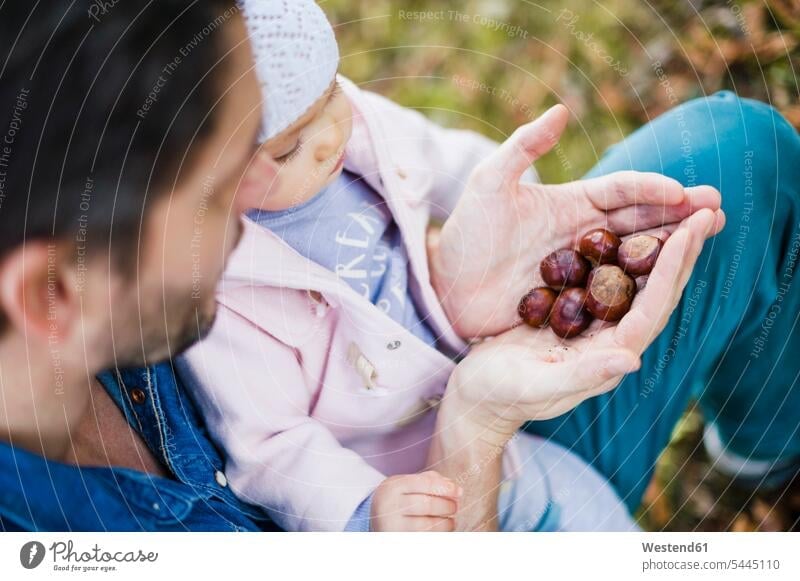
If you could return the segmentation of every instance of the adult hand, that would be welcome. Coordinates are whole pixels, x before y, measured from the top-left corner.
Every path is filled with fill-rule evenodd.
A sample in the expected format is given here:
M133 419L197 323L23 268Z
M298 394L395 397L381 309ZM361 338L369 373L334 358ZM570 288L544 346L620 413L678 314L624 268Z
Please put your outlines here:
M704 208L683 220L666 241L644 289L637 294L630 311L615 325L596 320L583 335L567 340L559 338L549 328L535 329L522 325L477 345L457 367L449 383L438 430L446 431L449 419L470 424L474 438L502 446L527 420L544 420L563 414L588 398L609 391L617 385L625 374L638 369L642 353L663 329L676 306L706 239L716 234L724 225L724 215Z
M520 183L520 179L533 161L548 152L557 142L567 123L568 111L558 104L531 123L521 127L471 174L465 192L441 231L430 257L432 283L454 328L463 337L492 336L510 328L518 321L517 302L530 289L543 284L539 272L539 264L546 255L559 248L576 247L579 237L590 228L605 227L621 235L654 229L669 233L682 220L699 209L720 210L720 195L714 188L705 186L685 188L677 181L655 173L620 172L597 178L556 185Z

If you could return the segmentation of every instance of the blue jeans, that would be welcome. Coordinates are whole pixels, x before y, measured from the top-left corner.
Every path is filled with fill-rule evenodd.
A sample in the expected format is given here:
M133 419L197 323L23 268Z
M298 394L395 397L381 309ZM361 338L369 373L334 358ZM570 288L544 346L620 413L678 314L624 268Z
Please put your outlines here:
M639 505L658 458L692 396L698 398L705 420L714 423L725 445L735 454L753 459L781 461L800 457L800 388L796 385L800 370L800 282L792 283L800 246L800 136L774 109L765 104L721 92L710 97L694 100L671 110L608 151L587 178L621 170L654 171L674 178L688 186L708 184L720 189L728 222L723 232L707 243L678 307L667 326L644 355L641 370L626 377L616 390L588 401L561 417L527 426L531 432L553 439L581 456L609 480L631 511Z

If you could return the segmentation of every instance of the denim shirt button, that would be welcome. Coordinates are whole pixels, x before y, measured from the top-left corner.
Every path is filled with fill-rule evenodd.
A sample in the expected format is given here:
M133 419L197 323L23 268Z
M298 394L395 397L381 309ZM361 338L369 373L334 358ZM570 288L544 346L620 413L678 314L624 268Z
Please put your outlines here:
M144 403L146 399L146 394L143 390L139 388L134 388L136 389L131 390L131 395L132 401L136 404L140 405Z
M222 487L227 487L228 482L226 477L224 473L221 471L216 471L214 476L217 483L218 484Z

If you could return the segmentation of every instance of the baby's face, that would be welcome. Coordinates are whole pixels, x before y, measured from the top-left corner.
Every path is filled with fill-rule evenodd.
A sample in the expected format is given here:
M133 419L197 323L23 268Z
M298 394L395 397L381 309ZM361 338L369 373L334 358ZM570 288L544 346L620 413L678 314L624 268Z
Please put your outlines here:
M265 142L261 148L279 163L278 178L273 184L267 184L265 189L266 194L258 208L271 211L282 210L300 204L312 197L338 177L342 170L344 151L352 132L352 108L335 79L330 87L301 118L281 133Z

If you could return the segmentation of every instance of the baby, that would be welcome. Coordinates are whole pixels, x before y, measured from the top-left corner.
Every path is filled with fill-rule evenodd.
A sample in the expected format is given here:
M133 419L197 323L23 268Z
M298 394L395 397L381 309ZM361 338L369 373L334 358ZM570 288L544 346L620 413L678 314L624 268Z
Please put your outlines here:
M444 219L454 206L472 168L496 148L496 143L472 132L442 129L415 112L358 88L337 74L339 55L333 31L319 7L311 0L244 0L243 5L263 93L264 115L260 149L250 171L263 176L263 201L246 217L244 234L218 289L219 313L209 336L179 360L179 370L193 391L215 440L225 452L227 481L241 499L262 506L279 525L288 530L452 530L461 491L457 483L425 469L437 408L454 367L453 358L467 347L454 332L431 285L426 252L426 229L432 217ZM603 501L611 521L582 508L585 518L626 529L632 526L617 498L593 470L555 445L522 433L505 452L508 479L501 494L501 524L507 529L542 530L553 527L554 486L582 479L584 487ZM562 472L549 475L533 457L547 458L550 454ZM520 468L510 447L529 459Z

